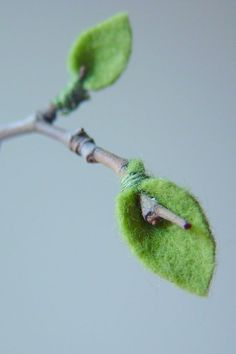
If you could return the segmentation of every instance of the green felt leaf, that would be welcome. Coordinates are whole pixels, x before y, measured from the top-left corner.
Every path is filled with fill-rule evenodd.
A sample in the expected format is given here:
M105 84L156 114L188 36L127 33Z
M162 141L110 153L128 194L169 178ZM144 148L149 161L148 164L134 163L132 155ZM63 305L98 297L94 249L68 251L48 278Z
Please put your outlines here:
M137 188L129 188L119 194L116 205L118 221L122 234L132 250L142 261L149 269L170 281L185 289L202 296L207 295L215 264L215 243L213 238L205 215L197 200L186 190L167 180L155 178L149 178L143 180ZM150 225L143 219L140 208L139 199L140 192L143 192L150 196L155 197L161 205L165 206L178 215L183 217L192 224L192 228L188 230L184 230L173 224L164 220L155 226Z
M123 12L112 17L93 28L83 32L75 42L69 54L68 63L69 70L74 74L77 75L81 67L85 65L86 71L86 77L84 81L84 87L89 90L97 90L105 87L111 84L121 75L127 64L131 51L132 35L128 15Z

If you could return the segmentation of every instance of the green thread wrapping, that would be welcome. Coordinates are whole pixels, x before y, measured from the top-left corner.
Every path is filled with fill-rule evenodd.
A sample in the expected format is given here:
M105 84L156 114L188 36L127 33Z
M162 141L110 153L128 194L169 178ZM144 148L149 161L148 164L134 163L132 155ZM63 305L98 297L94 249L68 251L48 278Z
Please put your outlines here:
M89 95L87 91L87 90L84 89L83 84L83 80L78 76L74 78L73 78L61 93L55 98L53 102L57 109L57 110L61 111L62 114L66 115L70 113L76 109L79 105L82 102L88 99L89 99Z
M128 189L133 188L138 188L138 187L144 179L148 178L148 176L138 173L129 173L122 177L121 182L121 190L122 192Z
M143 163L139 160L133 159L135 160L130 160L127 167L125 175L121 178L121 190L122 192L128 189L138 189L142 181L150 177L145 173L145 171Z

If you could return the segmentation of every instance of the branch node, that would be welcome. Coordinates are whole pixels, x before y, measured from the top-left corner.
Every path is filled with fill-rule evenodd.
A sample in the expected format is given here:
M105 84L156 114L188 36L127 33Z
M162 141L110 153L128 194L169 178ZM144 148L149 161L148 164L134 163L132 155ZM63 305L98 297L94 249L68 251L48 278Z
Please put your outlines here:
M94 150L96 149L96 145L93 139L87 134L83 128L81 128L81 129L73 134L70 141L70 149L77 154L82 156L83 157L84 157L87 162L92 163L96 162L94 158Z

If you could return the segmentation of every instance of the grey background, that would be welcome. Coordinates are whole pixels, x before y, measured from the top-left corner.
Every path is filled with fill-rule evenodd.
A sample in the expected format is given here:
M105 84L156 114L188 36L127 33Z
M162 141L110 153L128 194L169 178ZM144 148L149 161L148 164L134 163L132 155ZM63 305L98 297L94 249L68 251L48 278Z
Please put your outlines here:
M36 109L45 107L66 82L65 58L71 43L79 32L120 11L128 11L132 22L134 41L133 53L128 69L116 85L93 95L91 102L84 104L72 117L60 121L61 125L73 129L83 126L96 139L97 143L123 156L143 158L148 169L157 175L165 176L179 184L190 188L200 199L209 217L217 242L217 267L209 297L204 299L189 294L148 272L131 254L118 232L114 214L114 200L119 190L119 181L113 173L101 166L90 166L55 142L40 136L23 137L7 143L1 149L0 162L0 354L155 354L216 354L236 352L235 333L236 300L235 271L236 222L235 213L235 138L236 40L236 2L231 0L170 1L166 0L126 1L40 0L0 1L0 41L1 45L0 88L1 95L0 122L4 123L24 117Z

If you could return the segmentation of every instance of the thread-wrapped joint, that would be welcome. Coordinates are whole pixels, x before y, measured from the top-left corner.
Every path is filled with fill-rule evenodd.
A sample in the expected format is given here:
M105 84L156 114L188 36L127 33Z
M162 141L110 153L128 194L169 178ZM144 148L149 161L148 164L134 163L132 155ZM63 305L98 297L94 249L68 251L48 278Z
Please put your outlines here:
M48 108L44 111L43 111L41 116L47 123L52 124L55 120L57 116L57 107L52 103L51 103Z
M55 98L53 104L60 113L64 115L67 115L72 112L83 102L89 99L90 97L88 92L84 87L84 81L86 77L86 67L82 66L78 75L74 77L61 93Z
M137 188L144 179L149 178L146 174L137 172L131 172L124 175L121 180L121 191L123 191L130 188Z

